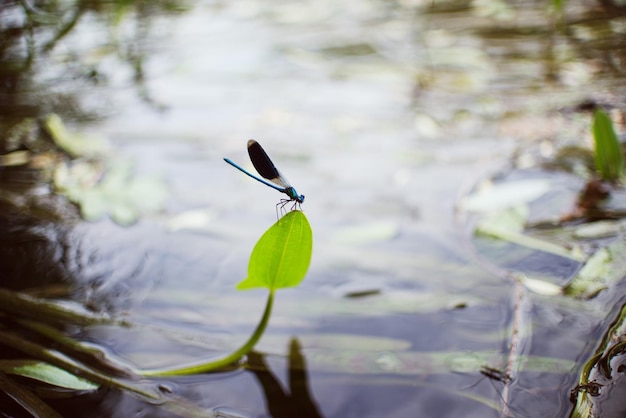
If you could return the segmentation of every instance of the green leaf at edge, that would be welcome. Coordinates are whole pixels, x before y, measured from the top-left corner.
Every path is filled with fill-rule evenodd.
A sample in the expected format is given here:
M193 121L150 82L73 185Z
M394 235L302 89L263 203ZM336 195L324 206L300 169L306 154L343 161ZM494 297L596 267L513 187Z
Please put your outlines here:
M291 211L274 224L264 233L255 246L250 257L248 268L248 277L237 285L237 289L241 290L260 287L264 287L272 290L296 286L304 279L310 263L312 252L312 231L306 216L300 211Z
M621 240L616 240L607 246L599 249L593 254L588 259L581 268L576 275L563 289L565 295L575 297L586 299L590 299L594 297L601 291L614 285L626 275L626 261L623 256L626 249L626 243Z
M595 160L596 170L599 172L602 179L612 181L619 180L623 173L623 167L624 163L623 156L623 149L614 131L612 122L608 115L603 111L599 109L595 113L593 124L593 132L595 144Z
M62 388L76 390L94 390L98 389L98 385L50 364L44 362L33 360L0 360L0 369L6 373L25 377Z

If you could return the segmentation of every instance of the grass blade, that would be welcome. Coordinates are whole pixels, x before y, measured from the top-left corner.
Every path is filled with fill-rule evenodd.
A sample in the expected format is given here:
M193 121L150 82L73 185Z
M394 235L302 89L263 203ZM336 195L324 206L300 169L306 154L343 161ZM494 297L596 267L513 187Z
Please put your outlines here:
M612 122L608 115L599 108L595 113L593 125L593 132L595 144L595 162L596 168L602 180L611 181L617 181L622 177L624 161L623 150L622 146L615 133Z

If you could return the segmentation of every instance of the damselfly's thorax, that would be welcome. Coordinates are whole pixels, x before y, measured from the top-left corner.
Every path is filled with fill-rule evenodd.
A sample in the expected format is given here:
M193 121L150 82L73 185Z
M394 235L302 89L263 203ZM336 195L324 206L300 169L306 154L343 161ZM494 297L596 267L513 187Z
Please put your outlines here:
M298 195L298 194L294 187L289 187L284 190L285 195L286 193L290 198L290 199L295 201L300 204L304 203L305 196L303 195Z

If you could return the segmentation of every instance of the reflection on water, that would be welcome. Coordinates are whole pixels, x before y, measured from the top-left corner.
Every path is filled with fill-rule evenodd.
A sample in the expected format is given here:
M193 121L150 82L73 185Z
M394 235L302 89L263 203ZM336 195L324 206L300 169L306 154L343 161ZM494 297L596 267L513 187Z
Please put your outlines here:
M99 309L125 310L136 328L92 327L80 330L80 336L143 368L228 351L245 338L260 313L263 295L233 292L232 287L245 276L246 257L259 234L274 220L276 193L234 173L221 157L247 162L244 145L249 138L259 139L307 198L303 207L313 226L316 242L310 275L300 288L279 294L268 334L250 357L247 371L164 381L178 395L206 408L246 416L349 416L501 416L505 398L512 416L564 416L578 369L574 362L588 355L607 314L600 308L563 299L526 299L520 348L525 368L509 381L484 378L482 370L505 370L514 300L509 282L486 272L474 259L454 214L458 191L508 160L519 140L549 149L554 140L580 140L588 125L583 114L567 111L588 98L623 106L623 17L612 17L593 3L568 2L563 16L540 5L512 5L496 1L422 3L408 0L389 2L357 0L344 2L199 2L180 7L177 2L7 3L0 10L3 37L0 45L2 154L13 157L0 167L2 186L2 260L12 288L34 288L59 281L73 284L75 298ZM167 177L173 195L164 213L124 230L106 221L70 224L56 220L76 219L76 209L50 193L50 171L69 157L54 147L40 120L53 111L76 130L108 136L123 155L135 157L137 173ZM123 393L111 393L92 400L84 416L109 416L138 410L149 411L151 416L172 415ZM553 256L521 255L504 246L499 250L504 263L533 265L531 270L569 272L577 267ZM59 402L64 411L90 400L83 398Z
M71 240L68 226L64 224L62 219L51 210L46 213L45 208L39 208L39 216L33 216L20 210L9 204L2 202L0 206L0 229L1 233L0 248L0 263L3 267L2 287L18 290L29 289L48 286L63 286L71 276L73 268L71 258Z
M324 416L319 412L315 401L311 397L307 375L306 361L301 352L300 344L297 339L293 339L290 344L289 357L288 379L289 387L284 389L279 381L269 369L262 354L253 352L248 355L248 365L264 391L268 413L275 418L298 416L305 418L315 418Z
M1 119L3 131L23 118L40 116L52 112L76 119L99 118L109 99L104 89L132 81L143 98L149 101L144 83L145 77L143 63L150 51L148 37L152 32L153 21L163 13L175 14L185 10L184 2L166 1L140 2L79 1L71 3L41 2L6 2L0 10L2 40L0 44L0 80L2 84Z

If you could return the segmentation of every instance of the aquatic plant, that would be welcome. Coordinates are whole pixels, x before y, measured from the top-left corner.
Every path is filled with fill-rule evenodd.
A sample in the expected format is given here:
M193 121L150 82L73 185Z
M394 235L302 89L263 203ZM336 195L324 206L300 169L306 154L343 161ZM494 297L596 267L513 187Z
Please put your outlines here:
M306 216L300 211L291 211L281 218L264 233L255 246L250 257L247 277L236 287L241 290L261 287L269 290L265 309L258 325L247 341L238 349L220 358L178 367L155 370L136 370L113 358L98 348L68 336L64 328L70 325L82 327L101 325L128 327L134 326L126 321L119 321L107 315L98 315L88 312L78 304L63 303L30 297L21 293L0 289L0 314L13 325L0 329L3 345L10 348L16 353L14 357L0 359L0 391L4 391L33 416L49 418L61 417L58 413L40 398L37 394L60 389L76 392L94 391L102 387L120 390L157 403L164 409L177 412L183 416L215 416L212 412L199 407L183 399L171 396L167 391L148 382L144 378L216 372L233 366L252 350L263 334L271 316L275 290L296 286L304 279L310 263L312 251L312 232ZM30 389L17 380L11 379L7 375L19 376L30 382L44 383L44 387L37 392Z
M624 150L616 135L611 119L602 109L597 109L594 114L593 129L593 133L595 148L594 156L596 169L602 180L613 182L619 181L623 175L624 165Z

